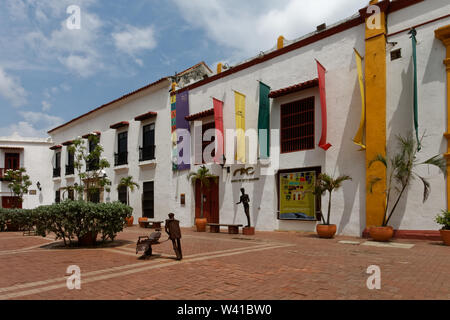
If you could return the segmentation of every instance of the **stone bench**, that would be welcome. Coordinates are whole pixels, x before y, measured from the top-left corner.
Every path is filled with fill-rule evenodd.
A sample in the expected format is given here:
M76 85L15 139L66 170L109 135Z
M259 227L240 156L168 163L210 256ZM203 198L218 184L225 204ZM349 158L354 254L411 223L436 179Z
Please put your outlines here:
M144 228L159 229L161 229L161 223L162 225L163 221L152 221L148 220L144 221L140 220L142 221L139 221L140 226Z
M220 233L220 227L228 227L228 233L231 234L239 234L239 227L243 227L243 225L231 224L219 224L209 223L207 224L210 228L210 232L213 233Z

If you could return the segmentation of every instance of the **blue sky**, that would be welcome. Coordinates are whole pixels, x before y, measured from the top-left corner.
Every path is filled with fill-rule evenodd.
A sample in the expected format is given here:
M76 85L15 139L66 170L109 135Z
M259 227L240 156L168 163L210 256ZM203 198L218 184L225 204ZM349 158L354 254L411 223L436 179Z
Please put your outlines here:
M316 26L324 22L331 24L355 14L357 10L367 5L368 0L276 0L251 0L247 1L227 0L73 0L0 0L0 136L47 137L46 131L79 115L161 78L183 70L203 60L214 70L217 62L224 61L232 65L273 47L278 36L282 34L288 39L294 39L315 30ZM70 16L66 11L71 4L81 8L81 30L68 30L66 20Z

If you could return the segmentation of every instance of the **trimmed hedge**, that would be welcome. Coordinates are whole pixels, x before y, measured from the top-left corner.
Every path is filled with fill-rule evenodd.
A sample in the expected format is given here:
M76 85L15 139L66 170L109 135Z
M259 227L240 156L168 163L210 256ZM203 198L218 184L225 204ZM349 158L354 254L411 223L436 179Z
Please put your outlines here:
M24 210L20 209L12 210L6 210L4 209L0 211L0 230L4 230L6 225L6 220L24 230L35 227L38 234L44 236L49 233L54 233L57 239L62 239L66 245L72 244L73 239L77 238L79 240L90 233L94 235L98 234L103 242L109 239L113 241L118 233L122 231L126 223L125 218L130 217L132 213L132 208L119 202L97 204L88 202L67 200L63 202L47 206L42 206L32 210Z
M36 214L34 210L22 209L6 209L0 208L0 231L5 231L7 228L7 224L8 224L17 230L28 230L32 229L35 224L37 219Z

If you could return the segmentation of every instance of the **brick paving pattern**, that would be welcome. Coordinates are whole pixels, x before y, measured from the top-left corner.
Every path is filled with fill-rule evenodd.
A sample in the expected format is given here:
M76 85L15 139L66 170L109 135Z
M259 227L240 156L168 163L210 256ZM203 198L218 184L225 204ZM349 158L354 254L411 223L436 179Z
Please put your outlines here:
M253 237L239 235L198 233L190 229L183 229L182 247L184 258L182 262L176 261L170 240L154 247L155 257L145 261L139 260L135 253L135 242L140 235L147 235L151 230L131 227L119 235L116 242L95 248L77 249L66 249L50 238L24 236L20 233L0 233L0 299L178 299L210 300L221 299L303 300L318 299L450 299L450 249L439 242L404 240L396 240L395 243L405 243L414 245L410 249L361 245L367 240L342 236L331 240L318 239L314 234L283 232L259 232ZM81 290L69 290L66 286L66 270L69 265L78 265L81 269ZM381 267L381 290L369 290L365 284L369 276L366 271L371 264ZM361 243L344 245L343 240Z

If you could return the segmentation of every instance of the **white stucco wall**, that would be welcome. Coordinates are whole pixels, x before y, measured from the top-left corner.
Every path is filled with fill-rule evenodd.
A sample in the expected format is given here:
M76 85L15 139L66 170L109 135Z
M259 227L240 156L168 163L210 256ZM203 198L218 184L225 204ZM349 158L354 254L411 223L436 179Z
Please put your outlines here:
M0 146L9 147L13 147L24 148L21 150L16 151L20 154L20 166L26 169L32 183L29 190L36 190L36 195L25 195L22 207L28 209L34 208L41 205L45 205L53 203L54 199L53 188L53 184L51 179L52 173L51 161L52 153L48 148L53 144L43 139L0 139ZM1 182L0 191L0 196L10 197L11 195L7 182ZM5 159L5 153L16 152L15 150L0 149L0 167L4 167ZM42 190L40 192L36 186L37 182L40 182Z
M450 24L450 17L417 28L417 58L419 117L419 133L421 137L425 133L422 150L419 154L419 160L426 160L438 154L446 154L447 142L443 135L447 130L446 93L446 76L443 61L445 57L445 49L441 41L435 38L434 30ZM396 147L396 135L405 135L409 132L414 130L413 105L413 75L412 42L407 31L388 38L388 42L398 42L394 47L388 45L387 58L387 126L388 152ZM431 187L431 193L427 202L423 204L423 183L419 180L414 181L404 197L392 219L392 224L396 229L413 230L438 230L439 226L433 221L436 215L447 206L446 195L446 182L444 176L435 168L425 166L417 171L429 180ZM388 16L388 30L392 33L426 22L450 13L450 2L443 0L426 1L394 13ZM391 61L390 50L402 49L402 58Z
M107 159L112 166L105 171L112 182L111 192L104 195L104 201L118 201L117 187L121 178L131 175L141 188L130 194L130 204L134 209L133 215L136 223L138 218L142 217L142 198L143 182L154 181L155 189L155 220L165 220L169 211L170 204L167 196L173 188L171 177L170 121L169 92L170 83L168 81L145 90L129 99L114 104L98 111L52 133L55 144L60 144L91 132L96 131L101 132L100 144L104 147L103 157ZM139 149L142 145L142 126L155 122L156 166L139 167ZM114 155L117 151L117 133L128 130L128 166L119 170L114 167ZM61 179L54 179L54 192L58 189L78 182L78 177L67 179L62 169ZM150 111L157 112L157 117L141 122L135 121L134 118ZM110 125L120 122L125 121L129 122L129 127L116 130L110 129ZM67 147L63 147L61 161L63 168L67 163Z
M315 150L282 154L271 154L278 159L281 169L303 168L320 166L322 171L336 176L347 173L354 181L344 183L342 188L333 195L332 222L338 225L338 234L359 235L365 228L365 155L352 141L359 125L361 108L361 102L353 47L364 56L365 33L363 24L330 37L194 89L189 92L190 114L213 108L211 96L224 101L224 128L235 128L235 118L234 89L246 95L246 128L257 128L259 101L259 79L275 90L317 78L316 58L327 68L326 78L328 127L328 140L333 146L326 152L317 146L321 135L321 108L318 87L271 100L271 124L274 129L279 128L280 104L315 96ZM145 91L130 99L120 102L89 115L53 133L52 137L56 145L93 131L101 131L101 143L105 149L104 155L113 166L106 172L113 182L111 193L105 197L107 201L117 200L117 185L121 177L131 175L139 182L141 189L130 195L136 221L142 214L141 201L142 186L145 181L155 181L155 220L164 220L169 212L175 212L183 227L194 225L195 209L192 184L186 179L188 171L172 172L171 159L169 83L165 83ZM421 130L426 130L427 135L421 155L424 159L445 151L446 143L442 135L446 131L445 90L445 76L442 62L445 50L441 43L434 39L434 30L450 22L446 19L418 28L418 54L420 114ZM218 165L208 165L212 173L220 177L219 194L220 222L246 224L246 219L242 207L234 204L239 201L239 188L244 187L251 198L250 208L252 223L259 230L297 230L314 231L316 222L279 221L277 217L278 203L275 176L259 176L260 180L250 183L230 183L232 174L239 165L232 166L230 175ZM399 43L394 48L402 48L402 58L391 62L388 45L387 60L387 103L388 149L392 147L395 134L408 132L412 127L412 96L411 41L405 32L388 39ZM414 183L392 222L394 227L402 229L438 229L433 220L436 213L445 206L445 179L435 171L425 169L425 174L430 178L432 193L428 203L422 204L420 183ZM388 28L390 33L436 18L450 11L450 5L444 0L430 0L390 14L388 18ZM134 117L150 111L159 112L156 121L156 168L139 168L138 149L141 144L142 123L134 121ZM128 136L128 167L122 171L114 170L113 155L117 147L117 131L108 127L120 121L129 121ZM62 175L60 180L54 181L53 190L74 183ZM62 155L62 168L67 163L65 146ZM180 194L186 194L186 205L180 205ZM328 203L324 199L322 205L324 212ZM197 170L199 166L192 166L191 171Z

